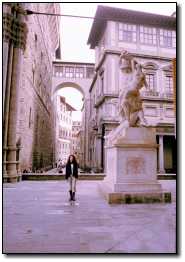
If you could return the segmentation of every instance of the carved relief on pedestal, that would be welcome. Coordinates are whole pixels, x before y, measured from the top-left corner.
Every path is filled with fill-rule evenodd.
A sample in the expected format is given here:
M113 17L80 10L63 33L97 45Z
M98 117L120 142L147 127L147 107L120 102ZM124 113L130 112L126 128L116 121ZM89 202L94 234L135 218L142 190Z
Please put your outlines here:
M143 158L141 157L128 157L126 163L126 174L131 175L136 175L145 173L145 162Z

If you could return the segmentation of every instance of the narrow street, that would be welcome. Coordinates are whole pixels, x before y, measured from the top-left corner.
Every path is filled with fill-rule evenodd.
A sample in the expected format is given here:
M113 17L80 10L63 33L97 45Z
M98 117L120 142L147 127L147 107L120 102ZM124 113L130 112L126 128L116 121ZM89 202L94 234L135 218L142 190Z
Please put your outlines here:
M175 218L176 214L175 195L175 180L161 181L163 189L172 191L172 204L166 204L112 205L108 204L99 193L98 186L99 181L78 181L77 201L71 205L68 199L68 186L66 181L25 181L15 184L4 184L4 252L13 253L156 253L175 253Z

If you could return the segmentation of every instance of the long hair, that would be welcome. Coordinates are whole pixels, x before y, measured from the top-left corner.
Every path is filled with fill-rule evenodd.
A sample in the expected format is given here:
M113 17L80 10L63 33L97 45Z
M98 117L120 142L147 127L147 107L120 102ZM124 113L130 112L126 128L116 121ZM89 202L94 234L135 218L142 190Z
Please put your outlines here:
M69 156L67 161L67 165L70 165L71 164L70 159L71 155L73 158L72 164L73 163L75 165L77 165L76 157L72 154L70 155Z

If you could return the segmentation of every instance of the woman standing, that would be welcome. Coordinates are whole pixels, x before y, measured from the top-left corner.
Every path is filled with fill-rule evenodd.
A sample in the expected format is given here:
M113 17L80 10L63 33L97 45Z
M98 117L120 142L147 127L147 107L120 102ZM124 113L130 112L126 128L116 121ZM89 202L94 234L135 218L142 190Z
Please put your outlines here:
M69 191L70 195L70 199L71 201L75 201L76 184L76 183L78 176L78 164L74 155L70 155L67 162L66 167L66 174L65 176L66 178L69 182L70 189Z

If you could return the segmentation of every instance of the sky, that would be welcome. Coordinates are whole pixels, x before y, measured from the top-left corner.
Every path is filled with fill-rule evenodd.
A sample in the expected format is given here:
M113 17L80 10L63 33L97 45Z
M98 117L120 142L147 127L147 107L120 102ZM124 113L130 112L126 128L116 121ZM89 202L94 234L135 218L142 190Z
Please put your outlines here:
M94 50L91 50L87 44L87 42L93 20L89 19L71 18L65 17L61 17L61 53L63 61L86 62L94 62ZM176 3L103 3L99 4L95 3L61 3L61 13L64 14L72 15L87 16L94 17L96 10L98 5L103 5L133 10L159 14L166 15L170 16L176 9Z
M83 104L83 100L82 102L83 97L81 93L77 90L74 88L70 87L66 87L59 90L57 94L62 96L66 98L66 102L68 103L78 111L72 111L72 119L77 121L81 121L82 113L81 115L81 111Z
M95 62L94 50L90 49L87 43L88 38L93 21L92 19L85 19L75 18L61 17L61 55L63 61L82 62ZM95 3L61 3L61 14L70 15L87 16L94 17L96 10L98 5L103 5L139 11L148 12L170 16L176 9L176 3L103 3L99 4ZM60 92L60 94L66 97L66 101L77 109L81 108L82 104L82 97L81 93L73 88L63 88ZM74 120L81 120L81 112L76 112L72 114Z

